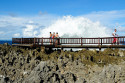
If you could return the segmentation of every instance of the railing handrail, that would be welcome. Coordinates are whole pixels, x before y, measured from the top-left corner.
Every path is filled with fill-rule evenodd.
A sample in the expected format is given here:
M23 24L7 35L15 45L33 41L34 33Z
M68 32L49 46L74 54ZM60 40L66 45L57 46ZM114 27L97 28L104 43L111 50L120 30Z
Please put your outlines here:
M125 36L121 36L117 37L92 37L94 38L90 37L84 37L74 38L76 37L72 38L74 37L67 38L63 37L65 38L61 37L58 38L62 39L82 39L80 38L87 39L92 39L105 38L123 38L124 37L125 39ZM35 38L40 39L44 38L42 39L51 39L48 37L44 37L46 38L42 37L37 37L25 38L21 37L24 39L30 39ZM12 38L15 39L20 39L18 38ZM55 39L56 39L56 38L55 37Z

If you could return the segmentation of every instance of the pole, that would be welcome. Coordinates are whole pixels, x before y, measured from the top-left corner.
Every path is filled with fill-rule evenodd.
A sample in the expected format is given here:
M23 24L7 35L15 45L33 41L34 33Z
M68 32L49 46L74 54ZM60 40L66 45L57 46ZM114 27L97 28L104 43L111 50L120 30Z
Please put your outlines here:
M43 36L42 38L42 46L43 44Z
M35 44L35 36L34 38L34 46Z
M81 47L82 45L82 36L81 38Z

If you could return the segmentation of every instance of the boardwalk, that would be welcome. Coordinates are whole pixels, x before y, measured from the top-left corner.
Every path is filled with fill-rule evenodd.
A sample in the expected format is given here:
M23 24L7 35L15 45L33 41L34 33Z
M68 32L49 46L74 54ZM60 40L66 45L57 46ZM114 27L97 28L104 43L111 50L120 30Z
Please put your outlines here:
M125 48L125 41L124 43L125 39L125 36L120 36L122 37L116 37L118 41L119 42L115 42L117 43L115 44L112 43L114 38L115 37L105 37L99 38L101 37L97 38L64 38L52 39L52 41L50 44L50 38L12 38L12 45L15 46L23 46L36 47L40 47L42 46L48 48ZM55 43L56 40L58 43Z

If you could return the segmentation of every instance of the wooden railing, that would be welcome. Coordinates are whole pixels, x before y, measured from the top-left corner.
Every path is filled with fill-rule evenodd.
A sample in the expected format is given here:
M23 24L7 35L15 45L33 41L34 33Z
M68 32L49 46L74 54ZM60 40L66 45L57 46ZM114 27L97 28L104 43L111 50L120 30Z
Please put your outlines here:
M82 45L87 44L94 44L92 45L96 44L100 45L107 44L112 44L113 43L114 37L104 37L100 38L102 37L96 38L84 38L80 37L82 38L52 38L54 39L46 38L12 38L12 44L27 44L42 45L55 45L56 40L58 43L57 44L61 45L64 44L62 45L66 44L64 45L72 44L76 44L74 45L78 44L82 46ZM125 36L120 36L122 37L116 37L118 42L115 43L119 44L125 44L124 40L125 42Z

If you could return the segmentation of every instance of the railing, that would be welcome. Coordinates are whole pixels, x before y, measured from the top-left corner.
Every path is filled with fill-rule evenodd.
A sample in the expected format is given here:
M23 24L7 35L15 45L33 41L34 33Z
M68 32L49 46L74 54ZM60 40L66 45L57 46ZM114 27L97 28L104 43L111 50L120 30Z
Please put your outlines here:
M55 45L56 43L60 45L65 44L65 45L72 44L76 44L74 45L78 44L82 46L82 45L87 44L94 44L92 45L96 44L100 45L107 44L113 44L114 37L105 37L99 38L101 37L97 38L84 38L80 37L82 38L52 38L54 39L46 38L12 38L12 44L27 44L42 45ZM120 36L122 37L115 37L117 40L117 42L115 43L120 44L125 44L124 40L125 42L125 36Z

